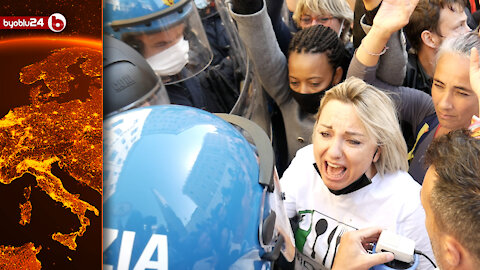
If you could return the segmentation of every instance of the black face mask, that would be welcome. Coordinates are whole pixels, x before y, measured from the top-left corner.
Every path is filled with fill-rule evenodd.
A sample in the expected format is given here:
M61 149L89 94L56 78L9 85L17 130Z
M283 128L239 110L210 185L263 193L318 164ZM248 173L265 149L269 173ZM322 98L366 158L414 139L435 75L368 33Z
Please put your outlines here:
M330 83L325 89L320 91L321 92L306 94L299 93L289 88L291 93L293 97L300 106L302 110L308 113L314 114L317 113L320 103L321 100L325 94L326 91L333 87L333 78L335 74L335 72L332 77L332 79Z
M315 114L318 110L318 108L320 104L320 102L323 97L325 93L329 88L326 89L316 93L306 94L299 93L294 91L295 90L290 89L290 91L293 97L300 106L302 110L308 113Z

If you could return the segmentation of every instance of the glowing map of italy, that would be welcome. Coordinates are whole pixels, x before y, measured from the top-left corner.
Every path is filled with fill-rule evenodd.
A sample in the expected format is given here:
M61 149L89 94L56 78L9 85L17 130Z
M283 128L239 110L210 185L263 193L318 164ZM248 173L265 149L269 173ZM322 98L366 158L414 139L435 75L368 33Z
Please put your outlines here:
M23 179L26 174L35 178L35 185L23 187L22 201L18 202L17 217L19 226L28 227L34 219L33 214L36 210L36 205L30 199L34 190L43 192L49 198L76 216L78 226L71 225L68 230L51 232L51 239L72 251L77 250L77 240L82 237L92 223L87 215L99 217L102 205L95 205L84 199L83 195L69 191L60 178L52 172L52 166L56 166L83 186L101 195L102 191L102 76L102 50L88 47L66 47L51 51L46 58L22 68L18 78L21 83L30 86L29 97L30 104L12 108L0 121L0 182L3 188ZM33 239L21 246L0 242L0 269L42 269L41 263L36 256L39 252L49 252ZM64 99L79 87L85 87L89 97L82 99Z

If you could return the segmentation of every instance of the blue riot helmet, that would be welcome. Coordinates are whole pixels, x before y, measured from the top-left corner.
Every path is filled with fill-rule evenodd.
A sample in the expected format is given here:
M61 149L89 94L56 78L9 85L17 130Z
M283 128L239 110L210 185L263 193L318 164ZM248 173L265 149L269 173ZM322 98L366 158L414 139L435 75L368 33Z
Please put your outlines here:
M150 66L142 56L135 50L123 42L108 35L104 35L103 42L104 53L103 56L103 76L104 100L103 104L104 116L139 107L164 104L169 104L170 102L168 95L164 86L160 79L154 72Z
M147 60L157 75L161 77L164 84L173 84L193 77L203 70L211 63L213 55L197 10L192 0L105 0L104 5L104 32L127 43L141 53Z
M162 105L129 110L112 116L104 121L104 189L103 198L104 220L103 261L105 270L114 269L269 269L281 250L289 261L294 257L294 241L282 201L278 179L272 182L273 154L268 138L259 127L242 117L226 115L229 120L248 129L257 147L252 146L238 130L218 116L196 108L176 105ZM261 145L256 142L266 140Z

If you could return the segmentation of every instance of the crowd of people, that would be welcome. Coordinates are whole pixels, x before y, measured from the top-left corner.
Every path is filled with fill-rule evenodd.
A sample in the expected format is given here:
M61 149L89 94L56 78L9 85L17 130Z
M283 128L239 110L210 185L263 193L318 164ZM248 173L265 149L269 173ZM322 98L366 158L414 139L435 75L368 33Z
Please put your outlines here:
M283 130L271 134L286 150L276 149L275 154L287 161L287 169L279 171L286 213L292 224L296 250L294 263L278 261L277 269L314 269L361 270L392 261L393 255L387 252L371 253L371 243L375 243L383 230L388 229L415 241L415 248L421 252L417 269L435 269L435 261L441 269L480 269L480 141L479 137L480 95L480 45L478 1L442 0L305 0L292 1L233 0L227 4L229 18L221 18L215 10L215 2L205 2L202 20L195 17L196 10L191 1L175 0L172 6L162 5L154 12L145 3L136 5L127 0L124 8L108 4L104 18L106 33L128 44L142 55L166 87L170 103L196 107L214 113L229 113L241 93L247 68L271 100L263 105L272 111L270 101L280 110ZM218 23L219 19L235 21L236 29L227 29L228 23ZM283 5L288 6L290 17L281 15ZM200 21L211 30L202 33ZM237 38L241 39L241 47L234 46ZM245 48L246 57L237 51Z

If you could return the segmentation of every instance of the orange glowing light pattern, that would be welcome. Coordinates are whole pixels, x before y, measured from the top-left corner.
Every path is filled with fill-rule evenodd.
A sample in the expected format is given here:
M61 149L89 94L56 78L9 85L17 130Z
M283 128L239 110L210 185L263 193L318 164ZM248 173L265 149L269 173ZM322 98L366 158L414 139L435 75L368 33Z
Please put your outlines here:
M24 188L24 196L26 200L26 202L22 204L19 205L20 209L20 220L19 222L20 224L25 226L26 224L30 223L32 206L31 202L29 200L31 192L31 188L30 186Z
M14 247L4 246L0 245L0 269L7 270L15 270L22 269L37 270L41 269L41 265L40 261L36 258L36 254L40 253L41 247L40 245L37 249L32 243L28 243L18 248Z
M61 204L77 216L80 226L77 231L65 233L57 232L52 234L52 238L72 250L77 249L76 238L82 236L91 222L85 212L90 211L99 216L99 210L94 206L80 199L80 194L72 194L63 187L62 180L53 175L51 165L57 161L60 168L65 170L75 179L101 194L102 190L102 75L102 50L83 47L57 49L42 61L22 68L19 81L29 85L42 80L48 91L35 86L30 92L31 105L13 108L0 121L0 142L2 150L0 154L0 183L8 184L28 173L36 178L37 187L47 194L51 199ZM21 247L0 246L0 268L5 270L7 265L13 269L41 269L41 264L35 257L42 247L36 248L33 243L27 243ZM84 76L89 76L91 80L88 90L90 97L84 101L76 99L60 103L52 99L70 91L69 84L75 77L66 69L78 62ZM20 224L24 226L30 222L32 206L29 200L31 188L24 188L25 203L20 205Z

